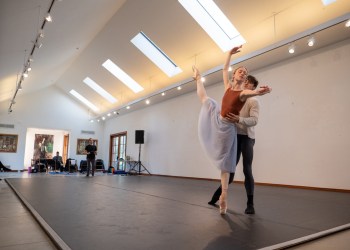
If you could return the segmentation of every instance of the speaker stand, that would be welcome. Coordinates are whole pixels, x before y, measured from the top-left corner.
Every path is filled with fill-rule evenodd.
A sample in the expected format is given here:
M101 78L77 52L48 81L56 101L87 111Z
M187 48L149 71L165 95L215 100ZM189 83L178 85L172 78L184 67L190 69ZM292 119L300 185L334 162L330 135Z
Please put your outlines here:
M141 162L140 160L141 152L141 144L139 144L139 150L138 161L135 166L136 167L138 167L138 172L140 176L141 172L141 168L143 168L142 172L143 171L147 171L150 176L151 174L147 169Z

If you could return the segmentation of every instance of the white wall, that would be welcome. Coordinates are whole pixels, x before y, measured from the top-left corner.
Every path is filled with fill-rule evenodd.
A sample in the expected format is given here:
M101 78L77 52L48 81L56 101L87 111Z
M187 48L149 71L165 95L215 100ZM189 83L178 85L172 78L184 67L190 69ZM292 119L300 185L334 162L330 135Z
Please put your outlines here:
M349 121L348 110L350 106L350 100L348 94L350 90L350 74L349 70L350 60L350 40L343 42L307 55L256 72L256 76L263 82L271 84L274 88L272 96L264 100L260 123L258 127L258 143L256 148L255 173L258 182L278 183L296 185L332 188L350 189L350 180L349 161L347 157L350 144Z
M348 128L350 120L348 113L350 105L350 86L349 82L350 76L349 68L350 62L350 46L349 40L300 57L294 56L289 60L251 73L259 79L261 84L268 84L274 89L270 95L259 97L262 105L257 131L253 169L256 182L329 188L350 189L350 180L349 161L347 157L350 146L350 134ZM121 116L106 122L105 129L105 137L121 131L128 131L128 143L127 154L136 160L138 155L138 146L134 142L135 130L140 129L145 130L145 143L142 147L141 161L152 174L198 177L219 179L219 171L209 164L199 144L197 134L197 123L200 105L195 92ZM208 88L208 95L220 102L223 92L222 84ZM237 169L236 180L244 180L241 164ZM106 144L105 150L109 149Z
M66 131L69 135L69 148L68 157L78 160L78 164L82 159L86 159L84 155L76 155L77 138L87 139L91 137L99 140L99 144L104 144L103 131L103 124L93 123L89 123L89 112L85 107L74 101L55 86L52 86L37 92L27 95L18 95L16 99L16 103L11 114L0 114L0 123L5 124L15 124L15 129L0 128L0 133L11 134L18 134L18 148L16 153L0 153L0 160L5 165L10 165L12 170L19 170L26 169L30 164L30 160L33 155L32 149L34 141L27 141L33 139L35 133L44 133L55 134L59 138ZM63 138L55 141L54 148L54 152L60 151L62 155L62 148ZM94 131L95 135L83 134L81 132L82 130L90 131ZM109 156L102 151L98 153L101 158ZM0 105L7 105L7 103L3 103Z

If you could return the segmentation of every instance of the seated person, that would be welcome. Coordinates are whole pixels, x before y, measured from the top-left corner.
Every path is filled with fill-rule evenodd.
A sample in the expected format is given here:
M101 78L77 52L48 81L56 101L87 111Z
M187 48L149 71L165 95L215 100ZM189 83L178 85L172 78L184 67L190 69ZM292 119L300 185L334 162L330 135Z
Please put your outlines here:
M62 171L63 173L63 161L61 155L60 157L58 150L56 153L56 156L53 157L53 160L55 164L55 166L53 166L55 170L59 169L61 173Z

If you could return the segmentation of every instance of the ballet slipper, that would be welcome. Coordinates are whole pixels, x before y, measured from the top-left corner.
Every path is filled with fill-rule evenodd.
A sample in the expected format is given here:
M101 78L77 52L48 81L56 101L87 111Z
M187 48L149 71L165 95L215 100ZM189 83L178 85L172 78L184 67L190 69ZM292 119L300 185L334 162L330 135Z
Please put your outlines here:
M227 211L227 195L223 193L222 193L219 200L220 212L220 214L225 215Z

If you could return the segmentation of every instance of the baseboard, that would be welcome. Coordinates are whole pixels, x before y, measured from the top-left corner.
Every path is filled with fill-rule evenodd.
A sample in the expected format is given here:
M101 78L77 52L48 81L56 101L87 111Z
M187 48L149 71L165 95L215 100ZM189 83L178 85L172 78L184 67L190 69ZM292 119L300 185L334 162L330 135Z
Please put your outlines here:
M291 188L302 189L315 190L324 191L337 192L350 193L350 190L344 189L327 188L317 187L304 186L294 185L279 184L265 183L255 183L256 185L267 186L273 186L280 187ZM244 182L240 181L238 182L242 183Z
M271 186L288 188L301 189L315 190L322 191L339 192L346 193L350 193L350 190L344 189L325 188L319 187L311 187L307 186L291 185L281 184L265 183L255 182L255 185L266 186ZM165 177L178 178L189 179L200 180L213 181L220 182L220 180L219 179L201 178L195 177L175 176L168 175L152 174L152 176L158 176ZM245 183L242 181L234 181L234 183L243 184Z

